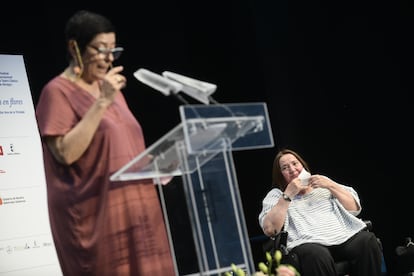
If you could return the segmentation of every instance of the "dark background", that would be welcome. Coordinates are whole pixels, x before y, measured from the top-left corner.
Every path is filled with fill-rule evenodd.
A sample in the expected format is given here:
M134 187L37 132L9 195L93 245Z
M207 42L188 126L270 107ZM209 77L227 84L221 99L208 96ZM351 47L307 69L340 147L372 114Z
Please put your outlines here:
M124 65L128 83L124 91L131 108L143 127L148 146L179 123L178 102L138 82L132 75L138 68L145 68L158 73L167 70L217 84L218 88L213 97L221 103L266 102L268 107L275 144L274 148L234 152L235 163L246 220L256 263L264 259L259 245L255 240L263 234L256 219L261 209L261 201L270 188L273 157L278 149L288 147L299 151L310 165L313 173L324 174L343 184L352 185L359 193L363 207L361 217L372 220L376 234L381 238L390 276L395 274L398 266L394 250L396 246L403 245L405 237L413 236L412 221L413 168L411 139L412 125L412 104L408 94L413 91L413 51L414 1L257 1L250 0L228 1L221 0L201 1L117 1L108 2L38 1L28 4L5 2L0 5L0 54L23 54L35 104L42 86L67 66L63 33L65 21L77 9L87 9L101 13L110 18L117 27L117 42L126 49L118 63Z

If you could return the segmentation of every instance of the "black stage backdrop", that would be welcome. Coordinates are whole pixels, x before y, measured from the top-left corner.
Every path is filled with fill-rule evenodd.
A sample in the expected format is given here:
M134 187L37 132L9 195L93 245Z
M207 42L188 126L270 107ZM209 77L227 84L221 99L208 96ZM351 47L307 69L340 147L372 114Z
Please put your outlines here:
M412 1L270 1L241 0L237 1L212 0L204 2L194 1L93 1L47 2L37 1L27 6L9 1L0 4L0 54L23 54L35 104L42 86L66 67L63 31L66 20L77 9L87 9L102 13L110 18L117 27L117 42L126 49L118 63L124 65L128 83L124 91L131 108L143 126L148 146L179 123L178 102L138 82L132 75L136 69L145 68L158 73L167 70L217 84L219 90L212 96L221 103L267 102L275 143L275 148L236 152L234 156L241 194L256 264L264 258L258 238L263 236L257 218L261 208L261 200L270 189L272 161L277 149L290 147L301 152L311 166L312 172L324 174L342 183L351 185L359 192L363 206L362 217L372 219L376 234L381 238L390 275L397 269L394 247L404 244L404 238L414 235L412 227L412 195L414 191L412 171L412 127L411 102L408 97L413 90L413 51L412 32L414 25L414 5Z

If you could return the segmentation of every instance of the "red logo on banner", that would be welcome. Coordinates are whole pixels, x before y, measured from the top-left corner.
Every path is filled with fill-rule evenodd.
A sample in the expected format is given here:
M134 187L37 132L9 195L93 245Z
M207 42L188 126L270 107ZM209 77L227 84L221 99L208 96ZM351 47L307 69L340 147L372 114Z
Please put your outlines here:
M3 155L3 149L1 145L0 146L0 155Z

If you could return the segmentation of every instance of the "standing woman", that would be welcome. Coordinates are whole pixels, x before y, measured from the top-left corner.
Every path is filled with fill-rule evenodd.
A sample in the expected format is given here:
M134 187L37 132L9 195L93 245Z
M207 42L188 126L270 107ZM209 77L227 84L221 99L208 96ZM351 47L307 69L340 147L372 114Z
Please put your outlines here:
M36 115L42 139L47 185L50 221L55 244L62 271L65 276L96 275L102 276L133 275L175 275L173 262L164 221L156 188L151 180L111 182L108 177L145 149L145 142L141 127L130 110L121 91L126 83L126 78L122 74L123 66L113 66L113 62L121 53L123 48L117 47L115 29L111 22L103 16L89 11L78 11L67 22L65 32L70 65L63 72L48 82L42 90L36 109Z

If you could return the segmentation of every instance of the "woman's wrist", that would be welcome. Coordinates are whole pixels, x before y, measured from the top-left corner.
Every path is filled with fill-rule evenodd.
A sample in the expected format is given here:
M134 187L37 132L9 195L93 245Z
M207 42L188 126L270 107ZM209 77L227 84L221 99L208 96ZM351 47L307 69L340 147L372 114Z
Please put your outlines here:
M282 194L282 198L286 201L291 202L292 201L291 196L290 198L287 194L283 193Z

